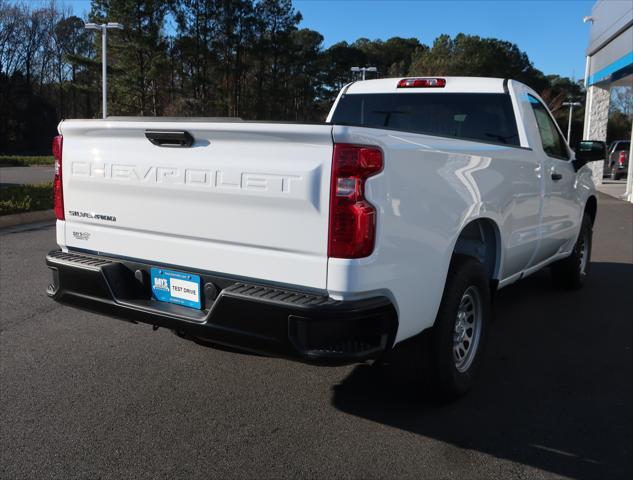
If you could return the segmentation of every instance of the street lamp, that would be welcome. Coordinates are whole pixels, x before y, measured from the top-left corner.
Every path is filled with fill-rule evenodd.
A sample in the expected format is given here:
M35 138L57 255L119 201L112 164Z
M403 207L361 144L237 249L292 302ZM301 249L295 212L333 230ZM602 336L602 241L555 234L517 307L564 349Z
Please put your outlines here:
M377 72L377 68L375 67L351 67L351 71L354 72L362 72L362 80L364 81L366 78L366 72Z
M567 101L569 102L563 102L562 105L565 106L569 106L569 117L568 122L567 141L569 145L570 140L571 126L572 120L573 108L576 106L581 106L580 102Z
M107 43L107 29L117 29L121 30L125 27L119 23L109 22L100 24L94 23L85 23L84 27L89 30L101 30L102 36L102 118L107 118L107 55L106 51Z

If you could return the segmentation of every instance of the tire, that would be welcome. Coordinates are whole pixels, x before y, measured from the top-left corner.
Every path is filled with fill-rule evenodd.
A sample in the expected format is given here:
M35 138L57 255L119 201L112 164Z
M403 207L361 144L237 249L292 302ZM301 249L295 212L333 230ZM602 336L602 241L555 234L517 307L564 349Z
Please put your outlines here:
M615 166L613 166L611 172L610 176L612 180L618 180L620 179L620 175L617 171Z
M592 242L592 221L586 213L583 217L581 227L578 238L569 257L551 264L551 273L553 282L555 286L568 289L578 289L583 286L589 273Z
M483 350L490 322L491 310L491 301L489 280L481 263L472 257L456 254L451 262L441 303L434 326L428 333L426 344L430 356L426 358L430 363L428 371L431 376L432 384L442 401L452 401L464 395L473 385L481 364ZM457 334L463 339L458 343ZM468 336L473 340L466 342Z

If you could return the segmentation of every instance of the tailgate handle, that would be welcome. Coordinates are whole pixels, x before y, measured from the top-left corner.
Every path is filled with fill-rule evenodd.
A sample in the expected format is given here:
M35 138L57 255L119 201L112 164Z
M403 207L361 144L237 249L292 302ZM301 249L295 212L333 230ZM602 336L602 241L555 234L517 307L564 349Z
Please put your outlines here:
M191 134L186 131L160 130L146 130L145 133L146 138L153 144L160 147L173 147L182 148L191 147L194 141L194 139Z

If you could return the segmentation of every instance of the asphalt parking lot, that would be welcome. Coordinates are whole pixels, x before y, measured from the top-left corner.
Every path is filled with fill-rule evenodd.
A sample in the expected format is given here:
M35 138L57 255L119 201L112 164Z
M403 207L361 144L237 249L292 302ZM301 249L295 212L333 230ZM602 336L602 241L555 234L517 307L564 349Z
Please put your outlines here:
M413 388L390 367L357 366L321 368L280 360L213 349L181 339L165 330L130 324L55 304L43 294L49 277L44 262L45 253L54 247L54 229L50 224L0 231L0 477L8 479L69 478L407 478L418 479L451 478L532 478L631 479L633 470L633 206L601 194L590 277L583 291L565 292L553 290L545 271L499 292L495 305L495 320L483 373L477 386L465 399L448 406L437 405L427 391Z

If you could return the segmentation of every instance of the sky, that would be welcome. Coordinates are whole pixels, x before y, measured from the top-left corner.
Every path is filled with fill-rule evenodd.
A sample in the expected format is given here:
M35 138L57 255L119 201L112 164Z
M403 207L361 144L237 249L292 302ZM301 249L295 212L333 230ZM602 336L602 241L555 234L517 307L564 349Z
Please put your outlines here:
M392 36L417 37L422 43L430 45L437 36L444 33L452 36L461 33L497 38L517 44L520 49L526 52L536 67L545 73L580 78L584 77L585 53L589 36L589 25L582 22L583 17L590 14L594 0L508 0L487 1L467 0L458 1L404 0L294 0L295 7L303 14L302 26L317 30L324 36L326 46L343 40L352 41L360 37L375 39L386 39Z
M384 40L393 36L419 38L422 43L430 45L437 36L443 33L453 36L461 32L486 37L493 37L516 43L520 49L526 52L536 68L547 74L556 74L581 79L584 75L585 55L589 34L589 25L582 22L584 16L590 15L594 0L358 0L294 0L295 8L304 15L300 27L315 29L323 35L325 48L342 40L351 42L361 37ZM59 4L69 5L79 17L90 10L90 0L58 0ZM27 0L33 5L46 4L50 0Z

